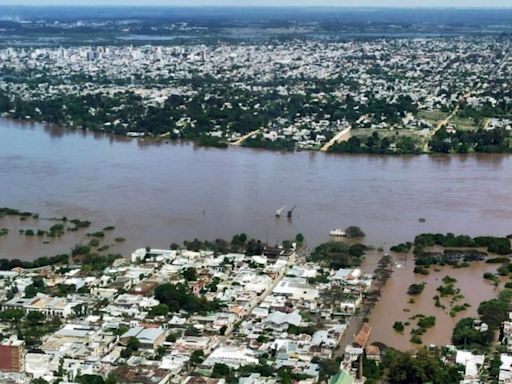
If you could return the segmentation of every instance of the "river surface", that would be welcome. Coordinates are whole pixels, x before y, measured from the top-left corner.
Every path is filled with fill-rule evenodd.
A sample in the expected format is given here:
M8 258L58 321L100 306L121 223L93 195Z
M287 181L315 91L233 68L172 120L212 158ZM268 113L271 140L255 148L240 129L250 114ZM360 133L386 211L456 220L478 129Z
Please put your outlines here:
M239 148L219 149L198 148L191 144L160 143L72 131L25 122L0 119L0 205L39 213L41 218L22 221L17 217L0 217L0 226L12 229L8 235L0 237L0 258L33 259L38 256L69 252L73 245L90 241L85 234L111 225L117 227L100 242L127 256L138 247L168 247L171 243L197 238L204 239L229 238L239 231L272 243L303 233L310 247L327 240L329 229L357 224L367 233L366 243L386 249L399 242L412 240L416 234L429 231L462 233L473 235L506 235L512 232L512 157L504 155L432 156L398 157L334 155L312 152L280 153ZM396 269L371 316L372 340L409 350L410 326L402 336L396 334L391 327L396 320L406 321L413 314L437 315L437 325L423 336L424 343L449 344L452 327L460 317L474 315L480 301L494 297L495 288L481 277L486 270L494 271L496 266L476 263L469 268L433 272L428 276L416 276L412 273L413 263L411 258L402 269ZM458 286L472 307L454 318L434 306L433 297L442 277L449 274L457 278ZM20 235L18 230L47 229L56 222L43 219L64 216L92 221L91 229L69 232L59 240ZM414 304L408 304L407 287L418 280L428 282L425 290ZM286 204L290 207L297 204L292 220L275 218L274 211ZM372 272L381 254L373 251L364 264ZM115 243L114 237L126 237L125 243ZM418 218L426 218L426 223L420 223Z
M229 238L235 233L242 232L272 243L303 233L310 247L328 239L328 233L331 228L358 225L367 233L367 243L385 248L402 241L412 240L416 234L426 231L505 235L512 233L512 157L504 155L430 156L400 157L333 155L314 152L280 153L234 147L227 149L199 148L191 144L154 143L135 139L119 138L48 127L44 125L0 119L0 205L37 212L43 217L68 216L92 221L94 230L113 224L117 228L111 237L122 236L128 240L113 249L127 255L136 247L168 247L171 243L196 238L204 239ZM13 231L0 240L0 257L15 257L28 260L38 256L66 252L85 234L76 233L42 246L40 240L26 238ZM296 207L292 220L274 218L274 211L285 204ZM33 228L32 223L16 221L19 229ZM11 225L1 218L0 227ZM426 218L426 223L419 223L418 218Z

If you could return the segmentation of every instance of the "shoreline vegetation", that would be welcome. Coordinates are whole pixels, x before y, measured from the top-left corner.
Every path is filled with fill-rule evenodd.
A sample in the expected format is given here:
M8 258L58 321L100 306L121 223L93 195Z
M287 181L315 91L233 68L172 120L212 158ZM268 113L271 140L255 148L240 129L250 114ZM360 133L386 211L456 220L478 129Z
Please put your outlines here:
M511 281L505 284L505 289L512 287L511 239L512 235L505 237L456 235L451 233L443 234L424 233L416 236L413 242L406 242L393 246L389 249L397 255L413 253L415 263L414 274L428 275L432 267L449 266L456 268L468 267L471 262L483 262L497 265L496 274L487 272L481 277L486 281L497 286L501 284L503 277L509 276ZM115 230L115 226L105 226L100 229L84 233L85 244L77 244L67 253L40 257L32 261L23 261L16 259L0 259L0 271L6 271L15 268L31 269L64 267L70 264L80 265L89 272L99 272L117 260L123 258L122 254L104 253L109 249L100 243L106 234ZM368 251L374 249L362 243L364 232L358 227L350 227L356 243L331 240L318 245L308 254L306 259L328 269L352 268L360 266ZM233 236L231 241L220 239L209 241L191 240L181 244L171 243L170 249L186 249L192 251L208 250L217 254L233 252L242 252L248 255L260 255L268 245L260 240L250 239L244 232ZM452 318L472 305L463 301L464 297L456 286L456 280L448 275L442 279L443 284L436 288L438 293L433 299L438 307L446 309ZM365 308L367 314L379 299L382 289L392 274L392 258L386 253L379 262L376 270L375 291L367 294ZM32 231L32 235L61 237L67 231L85 230L91 227L91 222L63 217L47 219L62 222L54 225L47 231L37 229ZM39 214L5 207L0 209L0 218L8 216L19 217L21 221L30 218L41 221ZM290 251L295 246L301 250L304 245L304 235L298 234L294 239L282 241L281 247L285 251ZM413 304L415 297L422 294L426 284L419 282L410 285L406 293ZM320 274L309 283L321 283L327 281L327 276ZM424 331L417 331L411 342L421 344L420 336ZM11 231L3 227L2 236L8 236ZM397 332L402 333L402 325L396 324ZM125 241L120 237L115 237L114 242ZM23 234L27 236L29 230L25 230Z
M43 256L31 261L24 261L17 259L0 259L0 271L7 271L14 268L33 269L63 265L76 262L91 264L97 263L101 266L105 263L111 263L119 258L124 258L119 254L102 254L110 248L110 246L101 244L107 235L115 231L115 226L109 225L90 232L84 231L92 226L90 221L78 219L69 219L65 216L60 218L41 218L40 214L7 207L0 207L0 219L7 217L19 217L21 222L31 218L36 221L43 220L60 221L60 223L52 225L49 229L21 229L17 231L17 235L34 236L45 238L53 237L58 238L63 236L68 232L83 230L84 234L84 243L77 244L67 253L50 256ZM208 250L217 254L242 251L249 255L257 255L262 253L267 244L260 240L250 239L244 232L233 236L231 242L221 239L216 239L212 241L201 241L197 239L190 241L184 241L182 245L172 243L168 248L172 250L181 248L193 251ZM364 254L365 246L347 246L341 243L331 242L342 245L331 251L347 257L346 266L360 265L360 259ZM305 239L300 232L293 240L284 240L281 245L284 251L290 251L295 246L299 248L303 247ZM0 240L15 233L11 228L0 228ZM125 237L114 236L111 242L120 243L126 241ZM358 227L350 227L354 233L363 233ZM319 245L316 253L321 254L323 250ZM353 256L358 257L356 261L349 258ZM101 271L103 267L93 267Z
M6 207L0 209L0 219L7 217L19 217L20 222L24 222L24 227L29 225L33 228L24 228L14 231L13 228L0 228L0 241L4 238L10 236L19 236L32 237L40 239L42 244L65 237L67 233L82 231L84 244L79 244L74 246L69 253L63 253L52 256L42 256L30 261L24 261L16 258L8 259L0 259L0 271L7 271L14 268L31 269L37 269L47 267L54 267L60 265L65 265L76 261L78 257L88 256L92 261L113 260L122 256L118 254L105 253L116 243L121 243L126 240L122 237L118 236L111 239L106 239L106 234L115 232L115 227L111 225L90 232L86 232L92 225L91 221L74 218L60 217L43 218L37 213ZM57 222L49 227L47 225L42 228L44 221ZM28 224L29 219L33 220Z
M453 155L486 153L491 154L512 154L512 133L504 129L485 130L481 128L471 132L465 131L449 132L443 127L437 131L426 144L416 138L395 134L395 141L391 140L377 130L372 130L371 136L366 136L366 132L359 134L358 129L351 131L354 135L347 140L334 143L325 153L332 154L402 156L405 155ZM232 146L239 146L245 148L284 152L295 152L306 151L320 152L321 145L301 149L296 148L296 142L292 140L280 139L272 140L264 138L262 134L256 134L243 140L240 144L203 133L193 133L181 136L168 132L156 135L151 132L143 132L139 139L170 142L175 143L182 141L193 143L198 146L222 149L226 149ZM58 121L19 117L14 117L0 109L0 115L4 118L16 121L28 121L41 124L49 124L62 127L70 131L81 131L95 133L101 133L107 136L112 135L131 137L126 131L108 131L89 127L77 126L71 122L65 123Z

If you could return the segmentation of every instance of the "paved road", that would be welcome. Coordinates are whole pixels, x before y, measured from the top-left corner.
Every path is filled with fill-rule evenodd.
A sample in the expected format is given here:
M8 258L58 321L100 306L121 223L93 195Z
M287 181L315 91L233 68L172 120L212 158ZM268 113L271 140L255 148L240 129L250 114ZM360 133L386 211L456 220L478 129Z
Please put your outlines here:
M281 273L254 302L250 305L246 314L238 321L242 321L249 317L254 309L262 303L269 294L271 294L275 287L276 287L286 274L290 266L294 265L296 258L295 252L288 260L288 262L284 269ZM219 345L225 342L229 338L233 331L232 328L219 338Z
M507 53L504 57L496 67L491 74L490 78L493 79L497 72L508 60L511 56L512 55L511 53Z

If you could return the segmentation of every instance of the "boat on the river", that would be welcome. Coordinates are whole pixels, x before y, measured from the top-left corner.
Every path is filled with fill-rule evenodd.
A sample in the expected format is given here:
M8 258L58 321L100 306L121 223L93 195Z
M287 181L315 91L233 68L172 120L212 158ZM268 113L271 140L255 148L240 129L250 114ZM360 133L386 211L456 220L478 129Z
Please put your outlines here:
M330 231L330 236L337 237L346 237L346 233L344 229L340 228L337 228Z

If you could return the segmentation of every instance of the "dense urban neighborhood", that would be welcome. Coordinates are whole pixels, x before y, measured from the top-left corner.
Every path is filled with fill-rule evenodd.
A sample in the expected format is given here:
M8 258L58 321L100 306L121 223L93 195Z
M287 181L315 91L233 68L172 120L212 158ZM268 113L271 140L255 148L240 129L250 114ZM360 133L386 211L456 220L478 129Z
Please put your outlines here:
M512 253L510 176L512 142L512 9L442 9L227 7L0 6L0 374L2 384L512 384ZM374 156L431 154L427 156Z
M93 383L100 382L137 383L270 383L300 381L306 383L323 382L338 373L351 383L352 363L361 357L369 335L368 325L363 325L363 332L345 360L336 360L343 336L350 320L358 311L364 296L372 284L372 277L356 267L331 269L320 256L306 259L296 247L303 241L299 234L295 243L285 242L277 247L269 247L239 234L230 243L218 241L213 245L196 241L165 249L142 248L133 252L130 261L120 258L106 258L89 254L86 246L76 247L72 264L58 263L33 269L13 268L1 272L2 300L1 308L2 332L0 367L1 382L32 383ZM343 250L354 255L337 266L354 264L362 255L364 247L355 246ZM378 348L374 347L371 352L378 358ZM345 369L339 370L340 361Z
M202 145L223 147L231 144L280 150L304 149L354 153L493 152L509 152L512 123L511 63L510 44L506 39L485 37L472 37L355 40L344 42L299 41L229 44L149 45L38 47L5 47L0 50L0 113L7 117L40 121L69 127L139 137L154 137L161 140L193 140Z
M476 237L434 234L419 234L412 243L399 244L391 248L392 255L363 244L365 234L360 228L352 226L311 250L304 246L303 234L273 246L237 233L230 241L187 241L180 245L174 243L167 249L139 248L128 257L106 253L101 246L103 231L91 232L89 244L77 244L70 254L39 258L32 262L0 259L0 382L23 384L68 383L78 384L101 383L165 384L169 383L254 384L291 383L408 383L429 380L433 383L510 383L512 379L512 320L510 283L501 284L512 271L508 256L511 252L510 239L497 237ZM468 268L472 262L498 266L496 273L485 273L483 279L497 286L496 297L478 305L479 318L459 316L449 346L425 345L421 337L436 324L436 316L412 313L406 322L396 321L388 332L400 335L409 332L416 349L413 353L398 350L372 339L372 324L369 317L393 271L402 268L400 256L412 252L415 259L414 275L425 276L441 267ZM437 289L436 305L454 317L470 308L454 277L446 275ZM90 221L67 220L48 231L38 230L37 236L45 238L61 237L67 231L90 227ZM406 293L412 302L423 294L426 283L411 285ZM38 215L3 207L0 214L24 219ZM373 273L363 272L362 263L369 254L379 259ZM17 236L4 227L2 236Z

